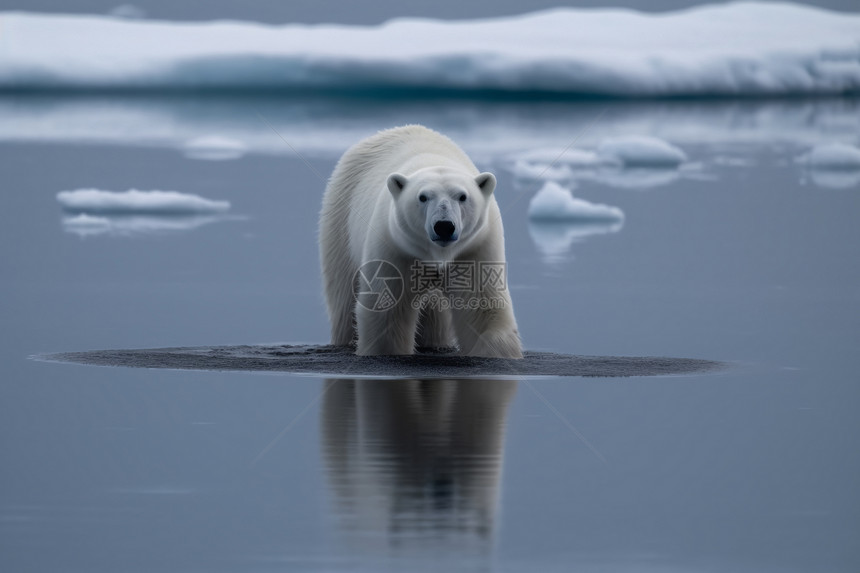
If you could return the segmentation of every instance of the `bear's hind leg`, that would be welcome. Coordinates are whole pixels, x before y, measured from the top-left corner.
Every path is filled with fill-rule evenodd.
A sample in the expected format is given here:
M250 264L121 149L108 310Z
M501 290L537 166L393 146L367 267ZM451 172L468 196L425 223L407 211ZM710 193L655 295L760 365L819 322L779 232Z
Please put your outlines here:
M328 312L331 325L331 345L348 346L355 344L356 336L355 311L355 286L352 280L354 275L344 273L340 276L326 277L325 292Z

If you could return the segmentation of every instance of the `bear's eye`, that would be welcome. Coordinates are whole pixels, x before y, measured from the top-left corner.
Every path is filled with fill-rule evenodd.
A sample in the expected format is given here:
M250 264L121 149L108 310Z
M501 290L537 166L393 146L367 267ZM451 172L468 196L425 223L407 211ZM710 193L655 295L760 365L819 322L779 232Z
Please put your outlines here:
M459 202L464 202L467 200L467 196L464 192L464 194L461 194L458 198Z
M427 201L428 200L427 195L423 194L420 194L419 197L419 201L423 203Z

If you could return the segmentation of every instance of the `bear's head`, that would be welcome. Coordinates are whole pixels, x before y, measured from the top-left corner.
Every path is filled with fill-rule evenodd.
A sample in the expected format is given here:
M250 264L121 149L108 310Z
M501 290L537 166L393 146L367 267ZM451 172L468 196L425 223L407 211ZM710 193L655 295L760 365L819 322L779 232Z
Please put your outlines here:
M458 169L430 167L419 170L408 177L399 173L392 173L387 180L388 189L394 200L395 207L392 211L392 233L416 256L434 255L446 258L463 249L484 228L496 183L494 175L488 171L475 176Z

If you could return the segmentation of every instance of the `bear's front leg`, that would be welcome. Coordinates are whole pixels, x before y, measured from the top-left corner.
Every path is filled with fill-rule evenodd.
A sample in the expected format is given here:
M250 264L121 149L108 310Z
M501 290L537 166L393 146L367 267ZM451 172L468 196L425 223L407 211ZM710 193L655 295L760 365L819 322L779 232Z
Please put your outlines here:
M459 308L454 308L452 314L454 327L462 355L471 356L521 359L523 357L522 348L510 299L506 292L497 292L491 297L484 297L470 304L466 302Z
M418 348L435 349L444 349L454 347L455 343L449 310L438 308L438 305L431 303L421 309L418 322L418 328L416 336L416 341ZM442 295L434 295L433 301L439 300Z
M356 317L358 338L356 354L368 356L379 355L408 355L414 353L415 335L419 313L418 309L413 308L405 296L391 308L386 310L372 310L360 304L356 306Z

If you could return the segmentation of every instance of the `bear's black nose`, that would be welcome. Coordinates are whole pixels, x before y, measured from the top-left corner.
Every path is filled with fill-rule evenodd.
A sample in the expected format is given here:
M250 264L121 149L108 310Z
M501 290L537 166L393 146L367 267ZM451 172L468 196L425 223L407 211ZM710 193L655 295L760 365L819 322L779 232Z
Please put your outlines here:
M438 236L440 240L446 241L450 240L454 234L455 230L455 225L450 221L446 221L442 220L435 223L433 229Z

